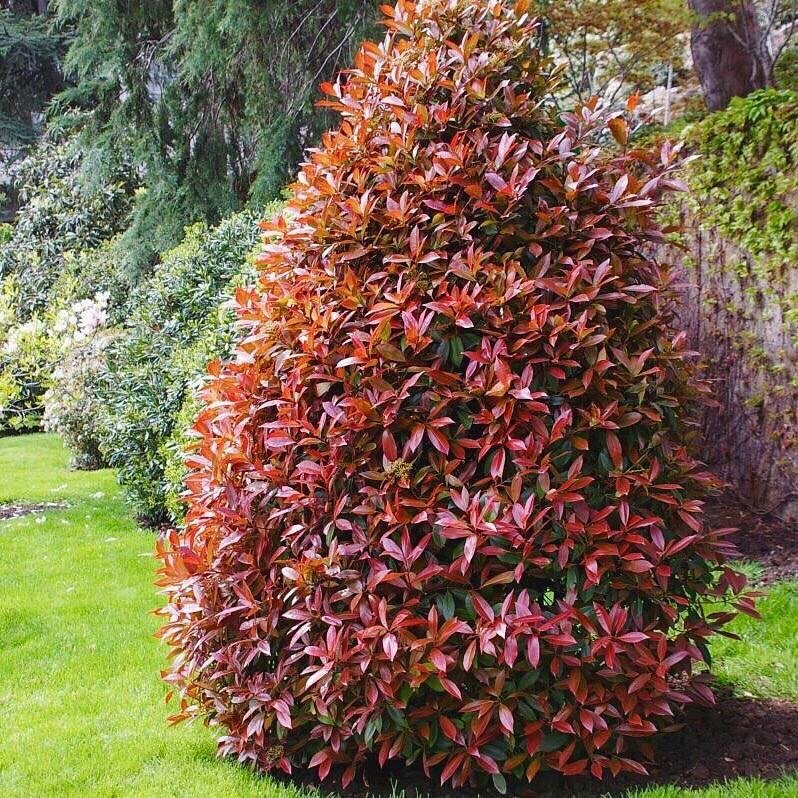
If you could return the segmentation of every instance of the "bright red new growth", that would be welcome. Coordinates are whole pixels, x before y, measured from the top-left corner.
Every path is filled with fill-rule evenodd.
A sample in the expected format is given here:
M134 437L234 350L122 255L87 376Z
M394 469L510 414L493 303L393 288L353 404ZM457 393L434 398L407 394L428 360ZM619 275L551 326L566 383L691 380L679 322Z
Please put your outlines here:
M232 362L215 367L196 426L201 439L190 461L187 526L160 543L166 622L161 634L172 648L171 682L183 700L176 720L200 714L227 729L219 749L263 769L310 766L323 778L335 766L347 784L368 757L416 762L457 785L490 774L532 778L542 767L569 775L642 770L647 738L672 723L673 708L692 700L712 701L706 675L692 675L692 663L706 659L706 639L733 614L704 615L702 598L742 592L745 580L721 564L734 551L721 532L705 529L700 498L713 479L687 454L684 420L704 392L669 327L665 301L670 272L645 253L663 237L655 217L663 192L679 188L674 150L612 152L610 131L625 143L627 125L603 117L594 103L558 118L543 104L553 80L537 50L527 0L404 0L385 10L389 32L382 45L365 44L352 71L324 90L344 120L302 168L287 215L266 226L262 285L238 295L239 314L251 331ZM743 594L736 606L752 612L751 598Z

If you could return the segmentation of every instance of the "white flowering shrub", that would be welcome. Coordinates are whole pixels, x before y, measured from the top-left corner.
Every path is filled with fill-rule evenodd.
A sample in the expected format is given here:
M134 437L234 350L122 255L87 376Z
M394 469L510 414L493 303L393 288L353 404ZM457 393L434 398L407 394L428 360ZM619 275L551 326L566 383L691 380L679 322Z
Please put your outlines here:
M117 298L129 295L129 286L115 246L120 232L127 226L137 179L127 164L114 165L104 183L85 179L81 151L75 141L62 139L57 132L46 136L30 154L10 171L19 196L20 206L12 225L0 225L0 432L41 429L45 393L51 382L54 365L61 362L64 331L56 329L57 323L68 324L66 316L59 321L59 313L88 314L85 323L77 321L71 346L81 342L80 326L91 325L94 299L73 311L71 303L107 289Z
M49 386L44 395L44 428L58 433L72 452L72 468L95 469L104 465L100 449L103 416L101 405L99 386L107 377L106 351L117 335L116 329L108 327L108 292L100 292L92 299L81 300L56 314L51 328L58 341L57 350L58 356L50 374Z

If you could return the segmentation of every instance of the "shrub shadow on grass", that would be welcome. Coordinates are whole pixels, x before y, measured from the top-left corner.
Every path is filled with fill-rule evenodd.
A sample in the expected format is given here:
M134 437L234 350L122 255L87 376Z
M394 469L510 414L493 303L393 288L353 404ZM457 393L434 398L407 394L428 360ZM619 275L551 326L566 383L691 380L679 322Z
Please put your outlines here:
M702 787L743 777L758 777L767 781L798 770L798 705L789 702L736 697L727 693L718 696L717 704L713 708L694 707L687 710L683 719L685 726L679 731L661 736L656 743L656 763L649 765L650 777L624 776L615 780L596 781L584 778L566 779L551 773L543 773L530 785L523 783L509 783L507 795L522 798L596 798L600 796L622 796L630 789L663 785L676 785L680 787ZM487 798L498 795L492 789L457 790L440 786L426 778L421 770L393 764L384 770L373 769L368 772L369 787L356 783L344 789L332 782L325 782L321 792L331 795L386 798L403 795L407 798ZM297 774L296 778L285 782L309 786L315 783L307 774Z
M781 520L773 514L756 511L746 506L730 492L726 492L708 502L706 514L708 524L715 528L734 527L739 530L733 539L744 558L756 562L762 569L762 573L754 580L757 585L771 585L779 581L798 579L798 523Z

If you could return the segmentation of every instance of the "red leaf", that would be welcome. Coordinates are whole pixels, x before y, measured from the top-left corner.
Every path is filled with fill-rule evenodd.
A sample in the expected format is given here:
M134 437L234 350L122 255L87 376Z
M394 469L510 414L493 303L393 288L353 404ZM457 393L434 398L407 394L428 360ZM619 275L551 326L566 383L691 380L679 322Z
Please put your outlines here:
M614 467L619 471L622 467L623 461L622 450L619 438L614 432L607 430L609 431L605 431L605 438L607 445L608 451Z

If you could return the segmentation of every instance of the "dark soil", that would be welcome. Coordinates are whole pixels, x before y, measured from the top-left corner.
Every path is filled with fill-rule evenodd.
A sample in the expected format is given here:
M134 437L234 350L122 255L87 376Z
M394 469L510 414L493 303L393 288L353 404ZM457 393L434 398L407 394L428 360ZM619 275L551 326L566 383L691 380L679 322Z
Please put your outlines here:
M655 749L656 763L648 765L650 777L625 776L600 782L585 778L564 778L548 772L540 775L531 784L508 784L508 795L520 798L595 798L599 796L620 795L630 788L668 784L684 787L700 787L740 777L757 777L771 779L798 769L798 706L785 702L734 697L727 694L719 696L717 704L713 708L695 707L687 711L682 730L659 736ZM333 795L391 797L394 784L410 798L429 796L433 798L487 798L498 795L490 789L470 790L441 789L418 769L393 766L385 771L369 773L370 786L351 785L344 791L330 783L326 790L333 788ZM312 784L312 780L298 775L297 782Z
M47 502L35 504L12 504L0 505L0 521L11 519L31 514L49 510L64 509L70 506L65 502Z
M707 516L710 523L714 528L734 527L740 530L734 535L734 540L744 559L752 560L761 564L763 568L763 575L755 581L762 586L781 581L798 579L798 523L791 523L780 520L774 516L753 511L729 494L725 494L707 504Z

